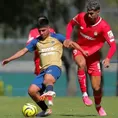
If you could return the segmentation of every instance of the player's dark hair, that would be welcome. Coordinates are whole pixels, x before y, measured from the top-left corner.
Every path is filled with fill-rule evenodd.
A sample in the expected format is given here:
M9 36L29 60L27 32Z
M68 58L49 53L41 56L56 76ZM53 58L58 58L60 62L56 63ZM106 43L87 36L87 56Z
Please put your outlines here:
M97 11L95 10L100 10L100 1L98 0L88 0L87 3L87 11L91 11L92 10Z
M40 16L39 18L38 16L37 27L37 28L41 28L49 25L49 21L47 17L45 16Z

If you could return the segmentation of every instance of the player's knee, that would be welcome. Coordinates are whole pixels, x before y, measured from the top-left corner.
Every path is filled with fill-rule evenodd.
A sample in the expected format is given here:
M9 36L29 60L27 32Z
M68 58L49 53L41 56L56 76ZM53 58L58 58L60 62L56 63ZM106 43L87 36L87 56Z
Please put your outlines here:
M86 65L86 61L84 57L82 56L77 56L75 59L75 61L80 69L85 69Z
M80 61L78 64L79 68L81 69L85 69L86 64L85 61Z
M93 90L97 92L98 91L99 91L101 87L99 87L101 86L96 84L94 85L93 86Z
M47 85L53 85L55 83L55 79L51 78L45 78L44 80L44 84Z

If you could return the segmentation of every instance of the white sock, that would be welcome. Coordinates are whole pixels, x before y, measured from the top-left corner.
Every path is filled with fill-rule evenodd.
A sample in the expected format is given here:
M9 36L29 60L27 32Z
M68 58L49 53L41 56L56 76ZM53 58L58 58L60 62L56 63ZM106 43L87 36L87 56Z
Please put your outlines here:
M84 92L82 96L84 96L82 97L88 96L87 92Z

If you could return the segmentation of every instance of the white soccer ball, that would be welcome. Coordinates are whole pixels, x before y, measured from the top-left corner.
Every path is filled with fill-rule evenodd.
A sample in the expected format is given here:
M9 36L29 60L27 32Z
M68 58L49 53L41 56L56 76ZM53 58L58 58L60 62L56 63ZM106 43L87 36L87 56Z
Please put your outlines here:
M36 105L35 105L32 103L27 103L23 106L22 111L23 115L26 117L32 117L36 115L38 110L37 109Z

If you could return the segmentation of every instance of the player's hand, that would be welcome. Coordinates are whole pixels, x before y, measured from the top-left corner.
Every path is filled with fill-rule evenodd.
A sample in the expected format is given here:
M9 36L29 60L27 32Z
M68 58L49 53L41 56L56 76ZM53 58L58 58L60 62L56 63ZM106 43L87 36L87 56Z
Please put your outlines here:
M107 68L110 66L110 59L107 58L103 60L102 63L106 69Z
M6 59L2 61L2 64L3 66L10 62L10 60L8 59Z
M68 48L72 47L72 41L70 40L65 40L63 44L64 46L64 47Z
M84 56L88 57L89 56L88 51L84 51L82 52Z

